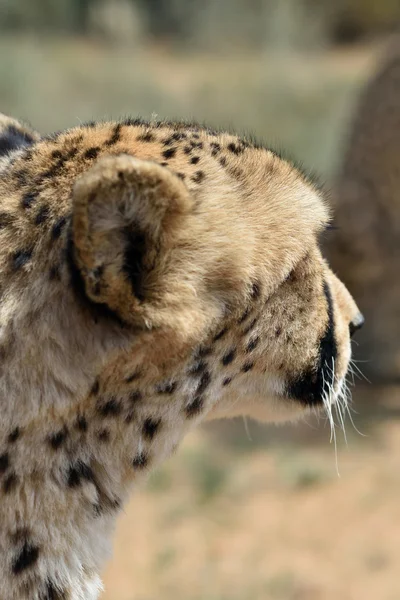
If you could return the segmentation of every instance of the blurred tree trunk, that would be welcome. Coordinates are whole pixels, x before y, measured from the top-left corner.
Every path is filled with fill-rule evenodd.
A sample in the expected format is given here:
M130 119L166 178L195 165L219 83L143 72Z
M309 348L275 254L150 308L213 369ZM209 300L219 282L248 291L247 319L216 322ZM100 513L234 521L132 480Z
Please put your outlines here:
M72 25L75 32L79 34L87 34L89 30L90 26L90 11L92 6L97 0L70 0L72 12Z

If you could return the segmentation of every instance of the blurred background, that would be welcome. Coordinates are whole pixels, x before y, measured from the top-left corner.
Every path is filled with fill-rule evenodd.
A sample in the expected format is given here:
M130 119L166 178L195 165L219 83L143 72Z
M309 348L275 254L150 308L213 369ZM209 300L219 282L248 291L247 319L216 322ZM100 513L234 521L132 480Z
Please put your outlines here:
M43 133L77 125L87 120L131 115L188 118L214 125L252 133L265 144L282 150L316 173L332 192L334 202L337 177L360 92L376 69L400 20L399 0L169 0L0 0L0 111L29 121ZM147 485L132 499L118 525L114 556L105 573L105 600L397 600L400 596L400 387L400 367L393 377L378 377L370 368L371 346L359 345L356 366L371 379L370 384L360 375L354 394L354 421L359 433L347 422L347 445L342 431L337 431L337 459L325 419L288 427L267 427L241 421L206 425L188 437L176 456L151 476ZM378 266L379 284L385 290L385 264ZM394 250L400 249L400 234Z

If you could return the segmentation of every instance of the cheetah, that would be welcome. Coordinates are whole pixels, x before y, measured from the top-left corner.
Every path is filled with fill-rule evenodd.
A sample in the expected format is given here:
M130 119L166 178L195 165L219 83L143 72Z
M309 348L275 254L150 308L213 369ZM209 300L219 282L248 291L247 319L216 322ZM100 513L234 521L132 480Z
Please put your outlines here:
M385 57L376 73L363 91L356 109L341 170L338 174L333 196L337 229L327 239L326 251L333 268L355 294L370 325L360 335L357 355L363 361L362 370L372 382L398 383L400 379L400 346L398 332L400 317L400 284L398 275L400 260L400 173L399 169L400 145L400 39L398 35L390 44Z
M186 433L201 421L245 414L263 421L290 421L341 401L350 357L350 336L364 320L347 289L330 270L320 251L320 235L329 225L329 211L321 192L296 168L271 151L247 139L190 124L133 120L87 124L43 138L16 120L0 118L0 289L1 412L0 435L0 600L96 600L101 590L100 571L107 557L116 517L130 493L151 470L174 452Z

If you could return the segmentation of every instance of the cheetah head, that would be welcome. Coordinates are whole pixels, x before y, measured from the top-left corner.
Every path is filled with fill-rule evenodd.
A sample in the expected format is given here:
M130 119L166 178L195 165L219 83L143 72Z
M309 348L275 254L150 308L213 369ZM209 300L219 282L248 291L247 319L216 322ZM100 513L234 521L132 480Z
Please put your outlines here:
M34 396L46 396L45 382L54 388L54 378L68 389L66 406L72 413L89 394L94 382L105 394L119 397L129 390L129 383L145 382L146 392L162 384L173 391L160 402L164 409L176 403L192 417L216 417L243 414L266 420L290 419L316 408L329 408L342 394L351 353L350 336L364 321L349 293L329 268L320 251L319 236L329 225L329 212L323 196L302 173L267 149L255 147L237 137L179 124L147 123L136 121L85 126L43 139L16 121L3 117L1 180L3 262L1 280L3 295L2 335L17 363L32 336L37 350L35 359L24 364L25 381L18 380ZM8 372L7 381L16 379L14 371Z

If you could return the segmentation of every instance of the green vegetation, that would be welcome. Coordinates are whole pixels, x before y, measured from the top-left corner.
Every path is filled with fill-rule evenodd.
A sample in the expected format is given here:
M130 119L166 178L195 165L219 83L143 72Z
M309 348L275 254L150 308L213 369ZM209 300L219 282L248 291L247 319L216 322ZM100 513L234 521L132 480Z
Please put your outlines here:
M140 32L147 37L172 40L178 44L192 47L233 49L239 47L296 49L357 40L391 29L400 16L400 6L397 0L338 0L334 2L328 0L255 0L172 0L1 0L1 17L0 26L3 30L44 32L95 35L115 40L133 40Z

